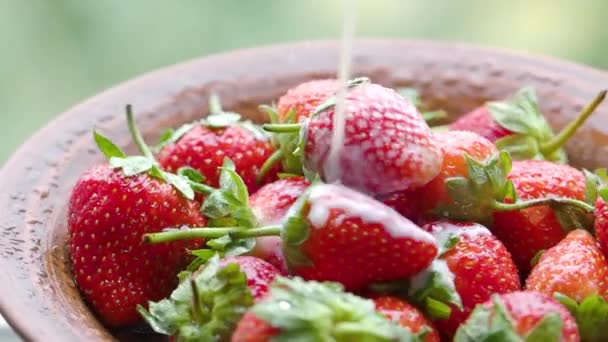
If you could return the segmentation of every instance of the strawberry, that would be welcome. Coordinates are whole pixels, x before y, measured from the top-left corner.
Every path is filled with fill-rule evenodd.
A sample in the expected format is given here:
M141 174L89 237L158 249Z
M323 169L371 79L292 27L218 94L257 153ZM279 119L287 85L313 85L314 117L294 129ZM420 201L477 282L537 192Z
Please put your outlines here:
M261 188L249 198L249 204L256 218L258 224L263 226L280 224L285 217L289 209L305 191L309 184L303 177L298 176L286 178L267 184ZM284 275L288 273L286 262L281 248L282 244L280 237L276 236L268 236L256 238L256 245L253 251L253 255L269 262L273 265L281 270Z
M505 245L509 250L522 275L527 274L530 269L530 262L538 251L550 248L560 242L566 235L568 231L578 227L584 227L586 223L585 215L576 215L575 219L567 219L568 212L573 210L571 206L569 210L561 210L559 206L542 205L513 211L494 213L492 231ZM585 197L586 182L585 175L580 171L569 166L539 160L539 161L514 161L508 177L512 183L517 196L525 200L534 200L550 197L558 197L583 201Z
M69 247L74 279L84 298L107 325L117 327L138 323L141 319L135 310L136 305L163 298L170 293L177 283L177 275L188 263L190 258L184 250L198 247L203 243L201 239L155 246L149 246L141 244L142 234L162 231L166 227L196 226L205 225L207 221L199 210L200 204L193 200L194 194L187 181L179 176L160 171L135 128L132 115L128 106L128 121L137 142L146 156L127 157L118 147L95 131L95 139L103 153L110 159L110 163L94 166L82 175L73 189L69 202L68 217Z
M290 270L306 279L312 280L341 282L348 290L362 289L372 282L390 281L409 277L419 272L428 266L437 254L436 242L432 235L426 232L390 208L375 200L348 188L339 185L320 184L311 186L290 211L290 215L284 221L283 226L269 226L251 229L235 228L205 228L180 230L146 235L145 240L149 243L158 243L197 237L219 238L228 237L232 239L244 239L262 236L281 235L283 242L283 247Z
M561 341L578 342L580 338L575 320L565 307L549 296L531 291L522 291L498 295L494 295L492 299L481 305L477 306L465 323L459 328L454 338L454 342L483 341Z
M598 241L600 247L604 255L608 258L608 202L608 187L606 187L606 181L608 181L608 175L605 169L601 169L596 172L598 177L591 185L587 187L587 190L595 190L595 193L587 194L588 201L593 200L593 197L595 197L594 227L595 235ZM588 180L594 181L589 175L589 173L586 173ZM595 189L592 185L596 185ZM600 189L597 191L598 185Z
M549 191L539 196L517 198L517 186L506 176L511 173L512 163L507 151L498 153L495 147L486 139L474 133L458 131L448 131L444 132L436 132L436 137L442 142L443 162L441 172L428 184L415 191L420 202L420 214L426 221L430 217L472 222L478 222L492 227L494 212L501 213L504 217L508 217L512 211L514 216L524 208L537 207L545 207L548 203L555 207L562 207L564 219L571 208L581 208L581 210L592 211L592 207L587 204L576 199L570 198L567 193Z
M225 158L229 158L234 162L237 173L242 177L250 193L258 188L256 178L262 183L274 180L279 167L272 166L267 169L262 170L262 166L266 160L274 151L269 137L249 121L241 122L239 114L223 111L216 96L209 99L211 115L201 121L185 125L171 134L166 134L159 147L160 151L158 158L161 167L170 172L177 172L180 168L188 166L200 172L209 186L215 187L219 186L220 169Z
M415 335L408 329L390 321L375 310L374 302L345 292L339 284L331 283L306 282L299 278L290 279L278 278L273 285L269 297L253 306L238 324L231 340L233 342L266 342L275 340L314 341L368 341L372 342L407 341L420 341L420 335Z
M169 297L158 302L150 302L147 310L141 305L136 308L152 329L158 333L170 336L177 341L223 341L228 340L237 324L243 315L256 301L262 299L277 271L261 260L244 259L240 257L221 261L217 255L208 260L205 266L197 272L183 274L181 282Z
M416 190L405 190L401 191L395 192L389 194L377 196L376 198L399 213L403 216L414 222L418 222L423 218L423 214L421 206L421 199L423 198L420 191Z
M462 223L443 221L437 221L423 226L424 229L432 233L437 239L439 244L445 246L439 258L431 267L412 279L409 291L411 296L428 311L442 335L451 338L460 324L465 320L476 305L485 302L495 293L505 293L520 290L521 286L517 270L513 262L510 254L502 243L492 235L488 229L481 225L473 223ZM450 306L450 313L446 315L439 315L433 312L433 305L437 305L437 300Z
M608 324L608 281L608 264L595 239L587 231L578 229L571 232L559 243L542 254L526 281L526 288L549 295L553 295L569 308L579 324L579 330L583 341L605 341L608 337L608 332L605 328Z
M569 297L578 302L591 295L598 295L608 300L608 264L597 243L591 234L583 230L573 230L561 242L544 252L526 280L526 288L551 295L558 292Z
M322 79L304 82L288 90L286 94L279 98L277 105L277 112L280 122L301 122L308 119L318 106L338 91L340 85L338 79Z
M563 163L567 162L566 154L562 147L566 142L586 120L603 100L606 95L606 91L600 92L596 97L581 113L578 118L565 127L559 134L555 135L539 108L534 88L527 87L519 90L509 101L501 102L489 102L482 106L463 116L453 123L449 128L456 130L472 131L483 136L496 144L499 149L510 152L512 157L517 160L534 159L543 159Z
M335 110L335 99L331 98L321 105L313 115L301 124L267 124L263 126L268 131L288 133L300 132L302 139L299 150L302 154L305 169L312 174L318 173L323 180L330 182L340 179L345 185L365 193L373 195L383 194L423 186L439 173L441 162L441 154L438 146L438 141L416 108L393 90L359 80L359 83L352 83L345 97L345 124L343 144L338 145L335 150L331 150L333 130L333 118Z
M405 327L409 328L410 331L416 334L425 331L422 329L427 329L426 335L424 339L425 342L440 342L439 334L432 324L427 319L418 309L405 301L396 297L387 296L384 296L373 299L376 310L392 321L400 324Z

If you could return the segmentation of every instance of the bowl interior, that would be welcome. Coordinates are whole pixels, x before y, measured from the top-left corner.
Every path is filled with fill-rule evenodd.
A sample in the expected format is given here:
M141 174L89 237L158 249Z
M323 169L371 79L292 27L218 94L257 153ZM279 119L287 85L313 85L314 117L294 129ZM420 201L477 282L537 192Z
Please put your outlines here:
M0 184L5 190L0 198L1 218L0 264L5 269L0 279L0 308L11 325L25 338L37 340L52 336L59 340L123 340L144 339L150 336L129 331L109 331L102 326L81 299L71 276L66 245L66 206L73 184L85 169L103 160L93 144L91 130L95 126L133 153L123 115L124 104L133 103L139 126L149 142L155 142L163 128L172 127L206 116L206 102L211 91L219 94L226 108L232 109L257 122L265 119L257 108L259 104L270 103L290 87L306 80L334 76L337 58L337 44L333 42L313 42L247 50L204 58L157 71L121 85L84 102L63 114L30 139L2 169ZM542 109L556 131L564 126L600 90L608 85L608 77L605 73L569 63L497 50L455 44L385 40L365 40L357 42L354 55L354 75L370 77L373 81L390 87L411 86L418 89L430 107L446 109L453 118L489 100L503 98L525 84L536 87ZM573 165L594 168L608 164L608 109L603 106L567 145Z

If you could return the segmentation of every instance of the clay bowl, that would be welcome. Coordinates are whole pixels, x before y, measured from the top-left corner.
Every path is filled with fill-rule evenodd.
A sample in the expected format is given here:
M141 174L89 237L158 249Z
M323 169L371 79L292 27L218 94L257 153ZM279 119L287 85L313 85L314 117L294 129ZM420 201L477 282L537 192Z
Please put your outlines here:
M208 94L218 92L226 106L258 121L264 118L257 109L258 104L270 102L291 86L306 80L335 75L338 43L327 41L283 45L245 50L203 58L156 71L115 87L76 106L58 117L26 142L4 166L0 175L0 270L0 310L13 328L25 339L38 340L82 341L144 338L131 333L112 332L103 327L82 301L72 280L66 250L66 204L72 187L80 173L94 163L102 160L91 139L91 129L96 126L123 146L131 146L123 116L124 104L131 103L135 107L139 124L149 141L154 141L162 129L204 116ZM433 107L446 109L456 115L471 109L489 99L500 99L524 85L535 85L543 110L556 130L563 127L599 90L608 87L608 74L587 67L551 59L459 44L393 40L360 40L354 50L354 68L357 75L370 76L373 81L389 86L415 86ZM608 106L603 106L567 146L573 164L589 168L608 165Z

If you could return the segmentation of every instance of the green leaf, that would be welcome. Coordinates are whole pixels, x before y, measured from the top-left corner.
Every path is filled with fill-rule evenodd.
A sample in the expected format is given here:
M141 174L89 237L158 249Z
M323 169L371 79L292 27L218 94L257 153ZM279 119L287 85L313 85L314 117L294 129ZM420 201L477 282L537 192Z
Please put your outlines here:
M279 115L277 111L276 105L274 103L271 105L260 105L259 108L261 111L267 113L269 120L270 123L281 123L279 122L280 120Z
M600 189L598 193L601 198L606 202L608 203L608 188L602 188L604 189Z
M279 329L278 335L273 337L273 341L368 341L372 342L407 341L417 340L415 336L407 329L377 313L373 302L345 292L340 284L332 283L321 283L313 281L306 282L299 278L290 279L278 277L272 285L270 296L265 300L258 303L252 308L252 312L260 319Z
M477 305L466 321L460 325L453 339L454 342L522 342L525 340L515 332L514 325L510 316L497 294L492 297L493 307L487 308L480 304Z
M207 241L206 245L208 246L214 250L219 252L223 252L225 250L226 246L230 244L233 240L228 236L227 235L225 236Z
M206 197L201 209L204 214L210 218L215 219L223 218L230 215L230 213L240 204L228 194L220 190L216 190Z
M182 137L191 130L198 125L200 125L200 122L191 122L193 123L188 123L181 126L175 130L168 130L164 132L158 144L154 147L154 151L159 152L168 144L177 142Z
M557 202L550 205L557 219L564 231L568 232L577 229L583 229L588 231L592 231L594 218L592 213L589 213L582 209L565 203L561 203Z
M107 159L116 158L126 158L126 154L116 145L110 140L104 136L96 130L94 130L94 139L100 151L104 154Z
M436 301L453 305L462 310L462 301L456 289L454 280L455 276L449 269L446 262L440 259L435 259L428 268L411 278L409 290L409 295L415 302L420 304L426 308L426 303ZM437 318L448 318L446 317L434 317ZM448 317L450 313L448 310Z
M195 194L190 184L186 178L182 176L169 173L164 173L164 177L168 184L170 184L174 187L186 198L190 200L194 200Z
M530 333L526 336L525 341L528 342L536 342L557 341L561 340L563 321L558 313L551 313L543 318Z
M445 240L446 241L441 241L440 249L438 253L439 257L453 249L460 241L460 237L456 234L452 233L450 233Z
M179 168L177 173L178 175L186 178L193 182L200 183L204 183L205 181L205 177L197 170L191 167L186 166L184 167Z
M165 172L161 170L161 168L157 165L156 164L152 166L148 172L148 173L150 176L160 180L166 181L165 176Z
M486 105L495 121L505 128L513 132L527 134L534 136L540 136L547 125L545 120L539 109L534 89L530 87L526 87L519 90L509 102L489 102Z
M220 178L220 189L224 192L233 195L237 199L245 206L248 202L248 198L249 196L247 188L244 182L240 176L235 172L235 167L233 162L229 158L225 158L223 166L221 169Z
M247 279L237 264L230 264L220 268L218 256L211 258L202 270L194 277L193 281L186 279L175 289L169 298L156 302L150 302L148 310L139 305L138 310L142 316L155 332L176 337L179 341L223 341L229 339L236 325L245 312L253 305L253 297L247 285ZM197 296L194 295L193 290L197 290Z
M397 92L416 107L421 109L422 103L419 93L416 88L406 87L402 87L396 89Z
M540 260L540 259L542 256L546 251L545 249L541 249L543 250L538 250L533 257L530 262L530 265L533 267L537 265Z
M240 121L241 115L236 113L230 112L221 112L221 113L210 115L205 118L204 122L208 127L213 128L225 128L231 126Z
M513 134L500 138L494 142L499 150L507 152L515 159L519 160L532 159L543 159L543 158L540 152L540 148L538 140L526 134Z
M608 304L600 295L591 295L587 297L579 304L572 299L560 293L557 293L553 296L564 305L572 314L575 317L582 342L602 342L608 340L608 331L606 328L608 325Z
M139 156L133 156L124 158L113 157L109 159L110 166L116 169L122 169L125 176L129 177L137 175L148 171L154 166L154 162L147 157Z

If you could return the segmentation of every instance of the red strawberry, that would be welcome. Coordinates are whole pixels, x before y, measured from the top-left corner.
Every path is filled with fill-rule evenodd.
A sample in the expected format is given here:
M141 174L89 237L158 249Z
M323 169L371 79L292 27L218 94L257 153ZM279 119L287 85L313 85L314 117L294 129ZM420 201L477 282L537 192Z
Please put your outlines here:
M177 283L177 274L187 265L191 258L186 253L187 248L196 248L201 245L202 239L154 246L148 246L141 243L143 233L159 232L168 227L195 226L206 225L206 220L199 210L200 204L187 198L167 181L180 185L180 177L161 172L151 159L144 157L126 157L121 150L97 132L95 137L101 149L110 158L110 165L104 164L93 167L83 174L73 189L69 204L68 219L69 246L74 278L85 299L105 323L114 327L130 325L141 320L135 309L138 304L144 304L148 301L161 299L170 293ZM182 188L189 197L193 198L192 188L187 191ZM128 118L132 125L132 117Z
M263 299L268 290L269 284L277 274L277 270L270 265L258 259L247 257L239 257L220 261L217 255L208 260L204 267L192 274L188 274L169 297L159 302L150 302L148 311L139 305L138 310L154 331L166 335L171 336L170 340L181 341L225 341L229 339L242 316L257 300Z
M273 285L270 296L253 306L249 312L243 316L232 336L231 342L266 342L274 340L319 341L419 341L419 336L412 334L410 330L392 322L387 318L376 312L374 302L344 292L338 284L328 283L305 282L298 278L292 279L278 278Z
M403 216L414 222L419 222L423 215L421 207L421 198L422 200L421 192L417 190L405 190L383 195L377 196L378 200L400 213Z
M571 123L557 135L554 135L551 128L540 111L537 101L535 92L533 88L526 87L518 91L509 102L490 102L461 117L451 125L451 129L456 130L472 131L483 136L496 144L499 149L510 152L513 158L518 160L525 159L544 159L556 162L566 163L567 158L562 146L576 131L594 111L603 100L607 91L600 92L593 101L584 109L576 120Z
M492 231L508 248L522 275L527 273L530 269L530 262L538 251L550 248L560 242L566 235L568 231L577 227L576 220L563 226L560 222L556 209L549 206L544 205L508 212L495 212ZM546 161L514 161L508 177L513 183L517 196L524 200L534 200L549 197L556 197L585 200L585 177L582 172L569 166L557 164ZM584 222L578 222L579 226Z
M446 180L451 177L468 177L467 156L481 162L486 162L498 153L496 147L488 140L474 133L459 131L446 131L444 132L436 132L436 136L440 144L441 150L443 154L443 161L440 173L420 190L418 199L421 203L421 207L424 212L452 204L451 197L445 184Z
M594 227L595 235L599 243L599 245L604 255L604 256L608 257L608 206L606 201L608 198L608 188L604 188L599 191L600 196L597 197L595 204L595 210L594 217L595 215Z
M235 165L237 173L241 176L250 192L254 192L258 187L256 180L262 171L263 173L262 183L274 180L279 168L271 165L269 169L261 171L263 164L274 151L269 137L248 121L242 122L239 114L223 112L214 101L218 101L210 99L211 115L202 121L184 126L176 131L161 144L163 146L158 156L158 160L162 168L170 172L176 172L181 168L187 166L194 168L204 176L207 184L213 187L219 186L220 169L225 158L231 159Z
M430 269L414 278L410 291L417 300L423 303L427 303L429 298L445 302L450 306L451 312L448 318L437 318L435 322L439 330L443 335L451 338L460 324L465 320L476 305L485 302L493 293L505 293L520 290L521 286L517 270L513 262L510 254L501 242L492 235L488 229L481 225L473 223L461 223L441 221L425 224L422 228L434 234L440 244L448 247ZM456 292L454 299L441 298L441 290ZM444 279L444 282L438 282L437 279Z
M481 305L477 306L469 318L459 329L454 339L455 342L476 341L517 341L518 335L524 341L561 341L578 342L580 338L575 320L565 307L549 296L535 292L524 291L492 296L492 299Z
M302 177L290 177L267 184L261 188L249 198L249 204L256 218L259 225L263 226L281 224L287 213L287 212L309 185L309 183ZM253 255L265 260L269 262L280 270L284 275L288 273L286 262L282 250L282 242L279 236L269 236L257 238L256 244Z
M424 340L426 342L439 342L440 340L438 332L434 327L418 309L410 304L396 297L384 296L373 299L377 311L381 313L392 321L400 324L405 327L409 328L415 334L420 332L425 328L429 330Z
M247 284L252 294L253 298L257 301L262 299L265 297L269 290L270 285L275 278L281 274L278 269L269 263L259 258L248 256L237 256L233 257L226 257L220 261L220 268L230 264L239 264L241 272L243 272L247 278Z
M158 243L187 238L202 237L220 238L227 235L232 239L278 235L282 236L286 258L291 270L306 279L324 281L333 281L341 283L348 289L361 289L373 282L390 281L409 277L426 268L438 253L435 238L390 208L371 198L339 185L320 184L311 186L308 190L292 208L283 226L270 226L252 229L234 228L206 228L167 232L147 235L145 240L149 243Z
M526 281L526 288L551 295L558 292L569 297L578 302L591 295L599 295L608 301L608 264L596 241L586 230L573 230L561 242L546 251L540 258L538 263L532 270Z
M339 88L339 82L335 79L324 79L322 80L314 80L302 83L293 88L289 89L286 94L279 99L277 105L277 113L281 122L301 122L309 117L319 105L337 92ZM293 114L289 113L293 111ZM290 117L294 115L296 117Z
M268 124L264 126L268 131L283 132L292 132L302 130L304 148L302 149L304 165L310 172L319 174L322 179L330 182L339 179L347 186L372 195L383 194L423 186L436 176L440 169L441 155L438 145L438 141L416 108L393 90L375 84L364 83L351 87L347 92L345 102L345 119L344 144L337 151L337 166L329 159L333 127L334 105L326 105L302 124L280 125Z

